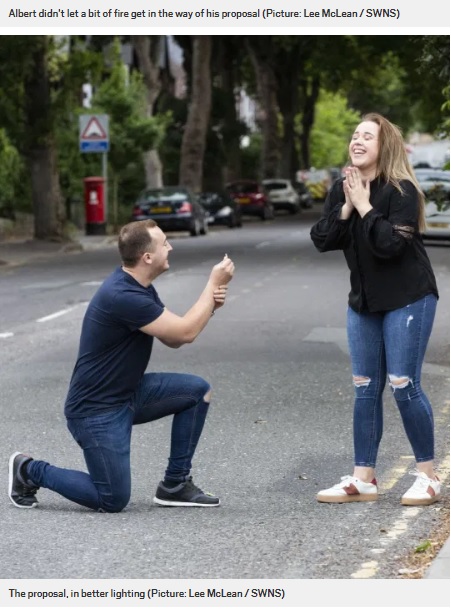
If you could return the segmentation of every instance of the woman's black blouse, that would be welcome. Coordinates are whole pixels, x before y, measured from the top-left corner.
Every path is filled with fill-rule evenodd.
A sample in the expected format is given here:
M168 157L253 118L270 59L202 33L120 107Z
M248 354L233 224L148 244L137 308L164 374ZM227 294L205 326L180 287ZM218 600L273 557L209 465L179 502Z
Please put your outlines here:
M377 177L370 184L370 203L373 208L362 218L355 209L348 220L339 220L341 209L345 201L342 178L336 181L327 195L322 218L310 229L312 241L320 252L343 250L350 272L351 290L349 294L349 306L358 312L376 312L394 310L405 306L431 293L438 295L435 277L418 228L418 194L414 185L408 181L401 181L403 194L394 186Z

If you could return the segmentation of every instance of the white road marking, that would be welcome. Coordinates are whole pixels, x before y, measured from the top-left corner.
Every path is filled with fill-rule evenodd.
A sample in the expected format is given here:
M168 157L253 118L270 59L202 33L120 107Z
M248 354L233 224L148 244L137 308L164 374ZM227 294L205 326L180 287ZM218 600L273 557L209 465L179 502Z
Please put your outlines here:
M271 243L270 241L265 241L255 245L255 249L259 249L265 247L272 244Z
M14 333L10 332L6 332L8 333L0 333L0 338L8 338L14 336Z
M84 302L66 309L58 311L43 317L36 320L36 322L41 323L43 323L59 317L71 312L81 305L88 305L86 304L88 303Z
M99 286L104 282L100 281L89 281L87 282L81 282L80 285L83 286Z
M421 511L421 506L417 507L409 507L401 511L400 516L394 522L390 528L380 537L379 542L380 547L371 549L371 553L374 555L384 554L392 542L395 541L409 529L409 520L418 516ZM400 477L407 469L405 465L407 461L411 462L412 456L402 456L397 467L391 470L388 475L390 482L385 485L384 492L391 489L396 484ZM352 578L367 579L375 576L379 568L377 560L371 560L363 563L351 576ZM437 472L443 482L448 480L450 469L450 458L448 454L447 456L437 469ZM448 403L440 411L441 415L448 410ZM384 483L387 480L383 479Z
M361 579L368 579L376 574L379 566L377 561L372 560L367 562L363 563L360 569L351 575L352 578Z

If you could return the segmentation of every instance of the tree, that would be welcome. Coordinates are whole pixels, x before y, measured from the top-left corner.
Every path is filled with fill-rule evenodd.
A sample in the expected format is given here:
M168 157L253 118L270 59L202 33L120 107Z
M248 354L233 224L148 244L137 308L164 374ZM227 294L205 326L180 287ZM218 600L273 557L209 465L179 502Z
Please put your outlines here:
M179 182L197 193L202 190L202 182L203 162L206 143L206 137L211 109L211 80L210 67L212 43L210 35L205 36L193 36L192 68L192 78L187 122L184 131L181 152Z
M120 56L120 42L116 40L110 52L111 75L101 83L93 100L94 110L108 114L110 122L111 142L110 151L108 155L112 189L112 222L115 229L119 222L119 186L121 181L126 175L129 168L142 158L143 153L149 151L156 151L164 136L170 116L148 116L146 110L148 103L148 89L144 85L142 75L135 71L128 82L126 70Z
M0 217L15 217L14 208L15 202L20 189L20 181L22 177L23 165L21 158L17 149L13 146L4 129L0 129Z
M149 118L154 115L156 102L162 87L160 63L160 57L165 36L147 36L139 35L137 36L132 36L131 39L136 55L139 69L143 76L143 81L145 85L147 101L146 108L146 114ZM158 150L149 148L144 154L144 163L146 178L146 185L149 189L163 186L162 171L162 166Z
M277 82L274 69L274 52L273 37L269 35L255 36L246 37L246 44L254 68L257 86L257 96L261 109L260 122L262 134L262 154L261 173L263 177L273 177L277 175L278 171L280 146L278 124Z
M240 141L247 131L245 124L239 119L237 109L244 77L243 72L242 42L240 37L222 35L213 37L213 73L214 77L213 94L213 102L211 127L220 141L222 158L221 162L222 170L222 182L227 183L239 179L242 173Z
M360 114L348 108L346 97L337 93L321 91L316 108L316 118L311 133L310 145L311 159L311 166L317 168L340 167L344 165L348 156L349 136L360 120Z
M31 194L34 217L34 237L41 239L62 240L64 232L65 211L59 181L55 132L55 115L54 110L55 86L52 81L51 62L58 49L52 36L30 36L1 37L0 46L0 76L4 88L12 97L9 105L3 107L0 113L9 116L13 115L16 121L8 135L24 157L30 176ZM6 125L11 126L7 120Z

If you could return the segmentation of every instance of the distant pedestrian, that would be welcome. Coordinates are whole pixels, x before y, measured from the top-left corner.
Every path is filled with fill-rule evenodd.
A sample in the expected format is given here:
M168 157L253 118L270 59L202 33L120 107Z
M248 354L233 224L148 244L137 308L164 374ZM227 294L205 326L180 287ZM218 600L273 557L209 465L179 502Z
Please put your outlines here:
M65 404L65 414L69 430L83 451L88 473L56 467L21 453L12 454L9 464L9 496L14 505L21 508L31 508L37 504L36 493L40 487L48 488L85 507L106 512L120 512L129 502L131 488L130 447L132 427L173 414L169 461L163 481L158 486L153 502L167 506L218 506L219 498L204 492L194 484L190 475L192 459L203 428L209 406L211 393L210 385L200 377L191 374L145 372L151 355L154 337L172 349L193 342L205 327L216 310L224 304L228 283L234 274L234 264L227 255L212 270L205 288L196 302L182 318L172 313L162 303L153 284L154 280L169 268L168 256L172 248L164 233L152 220L129 223L120 230L119 247L122 263L104 282L90 302L83 321L79 352Z
M319 492L317 498L319 502L340 503L377 500L378 491L375 473L376 460L383 429L382 394L388 377L416 461L415 482L403 496L400 502L405 505L427 505L439 500L440 482L434 471L434 429L431 405L421 386L421 370L434 319L438 297L437 284L420 234L424 228L424 198L408 160L402 135L398 128L381 115L371 113L365 116L354 132L348 149L352 165L346 169L345 178L336 181L326 199L323 216L311 229L311 238L319 251L343 250L350 272L351 287L348 306L347 327L355 393L354 416L354 471L333 487Z

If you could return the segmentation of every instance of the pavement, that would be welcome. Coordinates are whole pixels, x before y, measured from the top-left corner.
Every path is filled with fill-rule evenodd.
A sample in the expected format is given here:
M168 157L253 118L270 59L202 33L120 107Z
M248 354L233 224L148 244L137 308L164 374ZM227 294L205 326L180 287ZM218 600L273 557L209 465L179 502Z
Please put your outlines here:
M427 570L422 579L445 579L450 580L450 539L449 537Z
M23 265L31 261L44 261L56 255L62 255L68 253L78 253L93 250L106 248L117 244L117 236L95 235L86 235L83 231L79 231L73 235L72 240L62 241L50 241L27 238L20 238L0 241L0 271L5 267L11 267Z
M74 236L71 241L61 242L46 241L33 239L19 239L4 241L0 241L0 270L25 264L29 262L44 261L56 255L62 255L68 253L77 253L111 247L117 244L117 236L93 235L87 236L83 231L79 231ZM425 573L422 579L443 579L450 580L450 539L449 537Z

